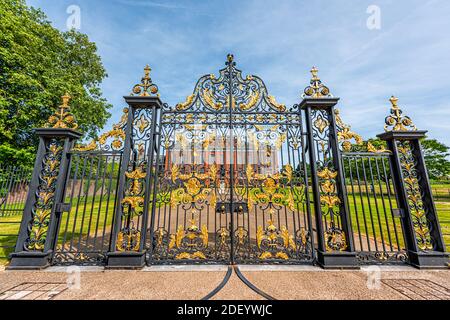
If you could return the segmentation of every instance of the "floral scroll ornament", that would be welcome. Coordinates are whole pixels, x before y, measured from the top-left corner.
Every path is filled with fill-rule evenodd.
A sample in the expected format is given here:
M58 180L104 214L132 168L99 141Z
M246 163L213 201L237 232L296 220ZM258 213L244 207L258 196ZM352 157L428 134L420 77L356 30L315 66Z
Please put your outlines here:
M322 216L329 216L328 224L324 233L325 244L327 251L343 251L347 248L347 244L345 234L338 226L337 220L340 219L339 208L342 202L336 191L336 180L338 173L326 167L322 170L318 171L317 176L319 177L320 189L321 192L320 201L322 205Z
M137 84L133 87L131 95L137 95L143 97L147 97L158 94L158 87L156 84L152 83L152 81L150 77L151 68L147 65L144 69L144 75L142 79L140 84Z
M128 187L125 192L125 196L122 201L122 218L126 224L126 225L118 234L116 247L118 251L138 251L140 246L141 232L134 227L133 217L142 215L144 203L144 181L147 175L140 166L133 171L125 173Z
M391 113L385 120L385 128L384 126L385 131L410 131L408 130L416 131L417 129L410 118L404 115L402 111L398 106L398 98L393 96L389 99L392 105L390 113Z
M416 238L416 242L419 249L423 251L432 250L433 248L432 238L430 232L428 220L426 214L426 210L422 198L422 191L419 182L419 178L416 169L416 163L412 151L412 144L408 141L398 141L397 146L399 153L399 158L404 179L405 190L408 198L408 204L411 214L412 221Z
M340 112L339 109L335 109L335 115L337 131L338 139L340 143L341 141L342 149L346 152L347 152L351 151L352 145L351 139L352 140L354 140L355 144L360 145L364 142L363 141L362 137L358 134L352 131L351 132L351 127L343 122L340 116Z
M129 109L124 107L123 114L119 122L119 123L113 125L112 129L104 133L97 139L91 140L88 144L84 145L80 145L76 146L73 150L75 151L86 152L100 149L106 151L110 150L119 151L123 148L124 143L126 134L125 133L125 128L127 124Z
M44 164L39 176L39 186L36 193L37 197L32 209L32 220L28 226L29 232L29 237L25 243L25 250L42 251L44 248L52 210L55 200L56 185L59 172L60 163L63 149L61 140L53 139L46 144L46 153L44 157L43 164Z
M264 122L257 119L264 116L255 111L269 111L286 112L286 105L277 102L274 96L269 95L268 91L263 81L259 77L252 75L243 76L241 71L236 68L236 63L232 54L227 55L226 68L221 69L217 77L213 74L206 75L200 78L191 95L187 96L184 102L176 104L175 111L197 110L203 107L212 112L208 117L216 117L215 112L222 111L226 109L230 109L238 112L244 112L253 111L256 115L247 115L247 118L257 120L254 122ZM234 94L230 98L230 85Z
M60 105L58 110L54 114L49 117L46 127L58 129L62 128L67 129L77 129L78 125L74 116L70 111L69 101L71 97L66 93L62 98L62 105Z
M175 254L175 259L179 260L190 259L206 259L206 254L205 256L204 250L208 248L209 236L207 226L203 225L200 231L195 219L190 219L190 225L185 231L182 225L179 226L176 233L170 236L170 241L168 246L169 250Z
M306 88L305 89L303 95L302 93L302 98L328 98L332 97L332 96L328 87L323 84L317 74L318 74L318 70L315 66L311 70L312 77L310 81L310 85Z

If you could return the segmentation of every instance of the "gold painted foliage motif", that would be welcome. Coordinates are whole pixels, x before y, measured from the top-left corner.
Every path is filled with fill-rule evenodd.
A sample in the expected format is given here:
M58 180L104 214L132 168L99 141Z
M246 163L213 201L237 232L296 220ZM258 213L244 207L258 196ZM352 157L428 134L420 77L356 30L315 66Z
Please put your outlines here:
M410 131L408 130L416 131L417 129L410 118L407 116L403 115L403 111L398 107L398 98L392 96L390 99L391 105L392 103L390 114L385 120L385 131Z
M121 230L118 234L117 239L116 249L120 252L131 251L139 251L140 244L141 240L141 232L137 230L133 227L129 228L125 228Z
M144 173L142 169L143 168L139 167L131 172L126 172L125 175L128 181L129 187L126 191L122 203L124 209L122 213L126 216L134 213L139 215L142 214L142 210L137 208L143 208L144 202L143 192L144 188L143 186L144 180L147 175L145 171Z
M338 175L338 172L326 167L318 171L317 176L319 177L320 195L320 201L322 206L322 223L326 224L323 217L329 216L329 226L325 225L326 229L324 233L325 245L327 251L344 251L347 247L347 243L345 239L345 233L340 228L338 223L336 222L340 220L340 206L342 202L338 195L336 185L336 179Z
M262 251L259 255L259 259L263 260L268 259L276 259L289 260L289 254L296 251L297 247L293 235L290 235L289 232L285 226L282 226L280 230L275 226L273 220L267 220L267 226L264 230L262 226L258 226L256 236L256 240L258 249ZM280 243L283 245L280 248Z
M42 170L40 171L39 184L37 191L37 196L33 205L32 214L32 219L29 225L29 232L24 249L28 251L40 251L44 250L51 214L54 203L55 190L60 167L60 163L63 147L62 149L61 141L54 139L49 142L46 146L47 151L44 157Z
M324 236L326 250L327 252L340 251L345 251L347 247L347 243L346 239L345 234L341 229L331 226L325 231Z
M192 94L186 98L186 101L182 103L178 103L176 106L176 110L180 111L188 109L192 104L195 98L195 94Z
M62 98L62 104L57 112L53 115L49 117L46 127L56 128L73 129L77 129L78 125L74 116L70 111L69 101L71 97L66 93Z
M397 148L399 152L400 163L402 168L402 173L404 180L404 186L408 199L409 209L411 213L417 246L423 251L433 250L433 244L430 232L428 220L426 214L425 206L422 199L421 189L418 178L416 169L415 160L411 148L411 142L407 141L399 141L397 144Z
M192 260L199 259L206 259L206 254L205 256L204 250L208 248L209 235L208 230L206 225L202 226L201 231L198 226L195 219L190 219L190 226L185 230L182 225L178 226L177 231L175 234L170 235L170 240L168 246L169 252L171 252L175 255L175 259L178 260L188 259Z
M351 127L343 122L338 109L335 109L335 116L337 128L338 139L342 144L342 149L347 152L351 151L352 144L351 140L355 140L354 141L355 144L360 145L364 142L363 141L362 137L358 134L352 131L351 132Z
M250 97L247 103L241 103L240 105L240 109L245 111L246 110L252 109L257 103L259 101L260 95L259 91L254 91L250 96Z
M219 102L216 102L212 94L209 89L205 89L203 92L202 97L206 104L213 109L219 111L217 110L221 110L223 107L223 103Z
M208 109L215 111L222 111L225 109L243 111L256 110L259 106L282 112L286 112L286 106L277 102L273 96L268 95L267 89L264 83L259 77L250 75L243 77L241 71L237 69L233 58L231 61L228 57L233 55L228 55L226 65L227 67L219 71L220 75L217 77L213 74L203 76L198 81L193 91L193 95L188 96L184 102L176 104L175 111L182 111L190 109L191 107L195 110L201 108L202 105ZM232 89L232 93L230 96L230 85ZM208 115L211 119L215 115ZM255 114L250 116L255 118Z
M252 212L254 205L262 203L275 203L279 205L284 205L294 212L295 208L295 202L293 194L293 190L294 186L290 186L293 178L293 169L291 165L285 165L281 173L267 174L258 174L254 172L253 165L248 164L246 168L246 174L249 186L250 184L255 183L261 187L255 188L248 193L247 200L248 210ZM281 183L281 179L285 179L286 183L285 184Z
M113 150L119 150L123 147L123 143L126 135L124 129L127 123L129 109L124 107L123 114L119 123L115 124L111 130L102 134L98 139L94 139L90 141L87 145L79 145L72 150L84 152L96 150L107 147L107 149L111 148ZM112 139L110 146L107 146L107 142L111 137Z
M158 94L158 87L157 85L152 83L150 76L151 69L147 64L144 69L144 75L141 80L141 84L137 84L133 87L131 95L137 95L143 97L147 97L149 96Z
M208 199L209 199L211 206L215 207L216 199L216 193L215 188L206 186L207 183L209 185L217 180L217 166L214 164L209 166L207 171L205 173L201 173L194 171L189 173L181 174L179 165L173 164L170 173L170 179L172 183L177 184L180 180L179 188L174 189L171 194L170 202L172 207L175 207L180 204L184 203L199 202L203 202Z
M368 152L377 154L378 153L393 153L389 150L388 150L385 148L383 146L377 149L371 142L368 142L367 145L367 150Z
M306 88L305 89L303 94L302 95L303 98L321 98L332 97L332 96L328 87L327 87L323 84L318 76L318 69L315 67L313 67L310 72L311 72L312 76L310 83L310 85Z

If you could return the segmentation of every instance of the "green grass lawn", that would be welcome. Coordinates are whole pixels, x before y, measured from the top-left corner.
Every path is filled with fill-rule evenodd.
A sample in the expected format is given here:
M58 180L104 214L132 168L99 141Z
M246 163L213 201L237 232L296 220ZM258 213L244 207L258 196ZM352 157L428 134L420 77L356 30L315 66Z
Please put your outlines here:
M66 236L65 240L66 250L71 244L75 246L80 242L86 244L87 240L92 247L96 231L99 239L105 233L106 239L110 232L113 217L114 199L107 202L105 197L101 203L98 198L89 197L83 198L78 202L75 198L72 204L72 208L70 213L64 213L62 216L58 241L59 246L63 243L64 233ZM392 218L390 211L390 207L386 197L384 200L385 207L380 196L376 200L372 197L367 198L364 193L362 203L358 193L355 193L356 199L356 204L351 194L349 197L349 206L351 214L352 226L354 231L355 243L359 243L358 222L359 221L359 231L363 238L363 246L367 241L367 237L371 239L377 238L380 242L382 232L386 243L390 243L388 233L395 248L398 244L393 232L394 220L396 224L399 237L399 243L402 248L404 244L401 235L401 226L398 218ZM0 245L5 246L14 246L19 229L21 219L21 215L14 215L12 216L0 217ZM436 201L436 205L448 252L450 249L450 198L449 201ZM0 247L0 264L4 264L8 261L5 257L14 250L12 248L6 249ZM103 245L97 239L96 247ZM375 226L375 233L370 222L373 221ZM369 203L372 210L372 215L370 215L369 208ZM367 229L364 223L364 217L366 217ZM375 206L378 205L379 217ZM392 207L396 208L395 200ZM75 216L77 209L78 204L78 214ZM386 210L386 217L383 211Z

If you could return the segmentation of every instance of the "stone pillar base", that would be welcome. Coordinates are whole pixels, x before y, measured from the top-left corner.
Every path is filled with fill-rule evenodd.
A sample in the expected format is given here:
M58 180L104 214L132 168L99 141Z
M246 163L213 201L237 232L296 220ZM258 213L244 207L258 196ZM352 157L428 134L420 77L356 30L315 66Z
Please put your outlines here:
M24 252L11 253L11 261L7 268L5 269L9 270L37 270L44 269L50 266L51 252L32 252L22 251Z
M111 252L106 255L108 256L106 268L109 269L139 269L145 266L145 252Z
M410 251L408 252L409 260L409 264L419 269L430 269L449 268L449 255L445 253L441 252L433 252L419 253Z
M324 252L318 251L317 261L320 267L324 269L360 269L357 261L356 252Z

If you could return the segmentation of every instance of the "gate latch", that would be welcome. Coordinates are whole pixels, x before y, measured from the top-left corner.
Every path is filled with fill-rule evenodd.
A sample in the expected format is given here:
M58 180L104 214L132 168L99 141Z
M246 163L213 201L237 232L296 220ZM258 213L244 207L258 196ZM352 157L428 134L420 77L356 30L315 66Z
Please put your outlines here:
M71 208L71 204L69 203L57 203L55 208L55 212L58 214L61 214L65 212L70 212Z
M404 210L399 208L400 209L392 209L393 216L396 217L404 218Z
M242 214L248 212L248 207L247 203L243 202L233 203L232 206L230 202L220 202L222 203L217 203L216 208L216 212L224 214L234 212L232 213Z

